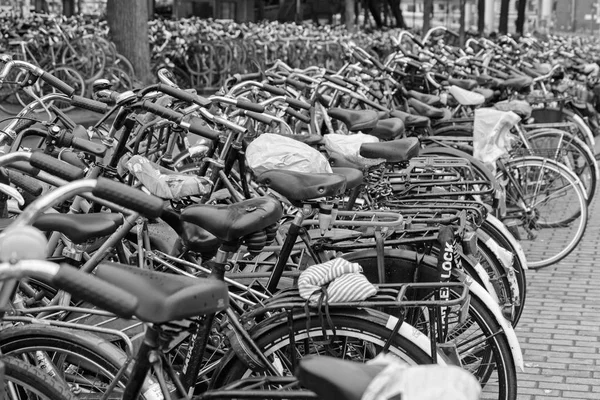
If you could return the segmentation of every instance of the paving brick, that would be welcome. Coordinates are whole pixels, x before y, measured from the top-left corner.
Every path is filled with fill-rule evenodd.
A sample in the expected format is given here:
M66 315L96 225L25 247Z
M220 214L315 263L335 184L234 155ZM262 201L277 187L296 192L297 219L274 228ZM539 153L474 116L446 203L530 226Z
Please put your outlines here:
M573 253L556 265L527 273L528 288L524 313L515 331L520 341L526 366L526 372L518 375L518 400L581 399L600 399L600 283L600 240L600 203L596 198L592 205L586 233L578 247ZM539 346L549 346L546 351Z

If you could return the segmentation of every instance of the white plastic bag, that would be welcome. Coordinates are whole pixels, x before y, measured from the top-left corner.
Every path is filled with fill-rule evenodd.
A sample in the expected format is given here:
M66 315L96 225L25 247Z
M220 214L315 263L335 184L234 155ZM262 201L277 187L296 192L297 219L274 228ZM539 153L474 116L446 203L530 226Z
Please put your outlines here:
M510 131L515 124L519 122L520 117L512 111L507 112L489 108L480 108L475 111L474 130L474 150L473 154L475 158L483 162L495 171L495 162L501 157L508 154L513 140Z
M246 151L246 159L249 166L257 175L268 170L277 169L308 173L331 173L332 171L327 159L317 150L302 142L279 135L266 133L261 135L249 144Z
M338 155L355 164L358 164L362 166L370 166L380 164L386 161L383 159L371 159L365 158L360 155L360 148L363 143L375 143L380 142L378 138L371 135L361 133L351 134L352 135L332 134L324 135L325 148L330 155Z
M410 366L403 363L396 357L388 354L381 354L367 363L373 365L381 365L385 367L371 382L360 400L376 400L398 398L405 400L479 400L481 391L481 386L473 374L460 367L451 365L426 365Z

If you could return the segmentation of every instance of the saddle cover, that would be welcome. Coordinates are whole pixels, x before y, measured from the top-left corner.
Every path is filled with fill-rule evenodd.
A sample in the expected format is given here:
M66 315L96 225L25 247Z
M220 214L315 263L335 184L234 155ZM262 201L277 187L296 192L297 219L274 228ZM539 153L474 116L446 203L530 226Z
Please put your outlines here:
M161 168L144 157L139 155L133 155L125 164L128 170L155 196L165 199L176 199L188 196L196 196L203 195L209 192L211 185L210 181L205 178L193 175L179 174L174 172L170 173L165 173Z
M386 161L385 159L374 159L366 158L360 155L360 151L362 143L379 143L379 139L376 137L371 135L360 133L350 135L336 134L329 134L324 136L325 147L330 156L338 156L352 163L363 167L367 167L380 164Z
M479 400L481 391L481 386L475 377L469 372L457 366L426 365L410 366L402 363L395 356L381 354L367 363L373 365L385 365L384 369L372 380L360 400L376 400L391 399L414 400Z
M307 173L331 173L332 171L328 161L319 151L302 142L277 134L264 133L250 143L246 150L246 159L249 166L257 175L269 170L277 169Z
M489 166L494 171L496 161L503 156L508 154L513 140L510 131L514 125L520 121L520 117L512 111L507 112L489 108L480 108L475 111L473 142L474 151L473 152L474 157Z

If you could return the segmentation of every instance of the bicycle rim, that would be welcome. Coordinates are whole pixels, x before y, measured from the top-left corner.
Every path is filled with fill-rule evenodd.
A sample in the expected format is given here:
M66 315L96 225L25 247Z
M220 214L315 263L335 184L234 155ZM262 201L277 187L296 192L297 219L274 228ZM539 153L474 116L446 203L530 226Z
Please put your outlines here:
M506 201L508 209L506 218L515 222L519 232L522 247L527 256L528 265L531 269L550 265L566 257L577 245L583 236L587 224L588 208L585 196L575 176L565 167L550 160L534 157L522 157L506 161L506 168L499 173L499 179L506 183Z
M578 138L567 132L556 130L535 133L528 137L528 138L534 149L534 154L549 158L564 165L578 176L585 188L588 205L592 202L597 184L598 174L598 164L588 146ZM538 154L539 150L544 153Z

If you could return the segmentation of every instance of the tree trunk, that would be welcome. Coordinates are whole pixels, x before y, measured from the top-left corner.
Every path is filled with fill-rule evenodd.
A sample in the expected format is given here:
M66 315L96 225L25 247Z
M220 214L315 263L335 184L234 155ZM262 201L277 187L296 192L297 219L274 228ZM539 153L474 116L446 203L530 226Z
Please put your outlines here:
M517 8L518 12L517 18L516 21L516 32L520 35L522 35L524 30L525 17L527 0L518 0Z
M431 27L431 19L433 15L433 0L424 0L423 7L424 5L423 16L423 20L422 35L420 36L424 37L424 36Z
M508 32L508 22L509 6L510 0L502 0L501 3L500 15L499 26L499 33L502 34L507 34Z
M400 8L400 0L388 0L388 3L394 16L396 20L396 27L403 29L405 29L406 25L402 14L402 10Z
M75 1L73 0L63 0L63 15L69 17L73 16L75 13L75 8L74 10L75 5Z
M367 0L368 6L368 8L372 15L376 24L377 28L380 29L383 27L378 0Z
M481 36L484 32L485 28L485 6L486 0L478 0L478 32Z
M465 40L465 16L466 0L459 0L460 17L459 18L459 45L461 48L464 47Z
M355 30L355 0L345 0L345 10L344 8L345 25L346 27L349 32L354 32Z
M148 4L147 0L107 0L107 20L110 30L111 38L116 45L118 51L130 61L134 67L138 79L147 84L153 81L150 68L150 53L148 35Z

